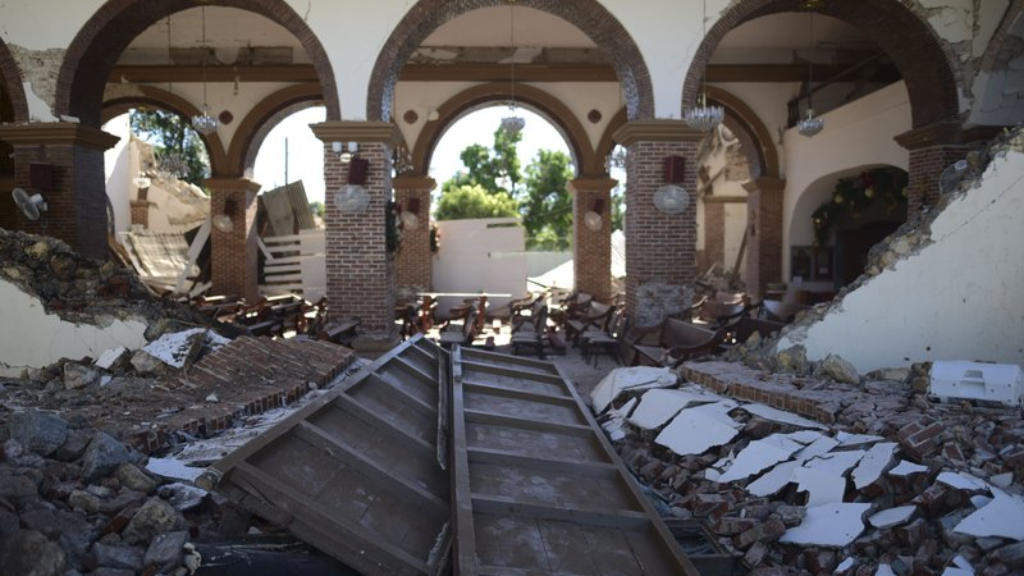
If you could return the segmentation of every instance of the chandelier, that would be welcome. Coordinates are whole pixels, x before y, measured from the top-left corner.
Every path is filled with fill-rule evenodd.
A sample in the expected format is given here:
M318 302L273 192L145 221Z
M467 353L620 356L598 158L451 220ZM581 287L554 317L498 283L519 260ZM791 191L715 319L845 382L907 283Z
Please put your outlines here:
M807 91L808 95L808 105L805 117L798 121L797 125L797 129L800 134L807 137L813 137L822 131L824 127L824 119L820 117L815 117L813 107L813 66L816 54L816 46L814 43L814 12L810 12L810 37L812 46L811 55L809 59L809 71Z
M201 6L202 33L202 71L203 93L203 109L202 114L192 117L192 125L195 130L204 136L211 134L217 130L219 124L218 120L209 114L209 107L207 103L207 84L206 71L208 52L206 33L206 29L205 6Z
M684 119L689 126L701 132L708 132L722 122L724 118L724 108L720 106L711 106L707 105L706 76L706 62L702 71L702 91L695 106L687 109L684 114ZM704 0L702 12L702 42L706 37L706 0Z
M511 100L509 103L509 115L502 118L500 124L500 129L513 136L521 132L525 125L525 119L518 114L518 109L515 98L515 63L516 51L514 36L514 8L510 3L509 7L510 17L510 27L509 42L512 49L512 55L510 63L510 84Z

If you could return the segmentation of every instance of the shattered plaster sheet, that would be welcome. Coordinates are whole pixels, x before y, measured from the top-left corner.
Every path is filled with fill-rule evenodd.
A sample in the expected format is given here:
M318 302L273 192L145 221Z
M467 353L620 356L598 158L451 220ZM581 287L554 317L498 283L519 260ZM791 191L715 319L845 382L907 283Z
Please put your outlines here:
M863 434L852 434L841 431L837 433L836 438L839 442L839 445L843 447L849 447L856 446L878 442L884 440L884 438L880 436Z
M776 466L746 487L747 491L759 497L765 497L775 494L788 484L792 479L795 471L800 467L801 463L797 461L782 462Z
M827 426L821 424L785 411L776 409L762 404L743 404L740 408L752 414L768 420L785 424L806 428L822 430L828 430Z
M195 467L189 466L185 463L172 457L166 458L150 458L147 463L146 469L156 475L166 478L189 481L193 482L205 471L205 467Z
M655 389L644 393L638 406L633 414L628 419L630 423L644 430L653 430L663 426L683 409L696 404L710 403L715 401L716 397L680 390L673 390Z
M804 465L809 468L832 472L837 475L844 475L848 470L852 468L865 456L866 452L861 450L838 452L833 452L813 458Z
M798 485L798 490L802 492L808 492L807 506L817 506L832 503L842 503L846 485L845 478L832 472L799 467L793 473L792 478Z
M999 490L993 490L995 497L991 503L965 518L954 528L955 532L966 534L980 538L987 537L999 537L1008 538L1019 541L1024 540L1024 510L1024 499L1009 495Z
M861 489L877 481L884 471L886 467L891 464L897 445L896 443L888 442L875 445L866 453L852 473L852 477L856 488Z
M835 503L807 508L805 517L800 525L790 529L780 538L780 542L801 545L832 547L845 547L854 541L864 529L863 515L873 506L867 503Z
M619 368L609 373L595 388L591 394L591 402L595 413L599 414L605 411L618 396L627 391L636 391L654 388L664 388L676 385L677 377L669 368L641 367Z
M183 368L193 344L192 339L196 334L205 333L206 345L215 349L231 341L203 328L195 328L180 332L164 335L144 347L143 350L170 366L176 368Z
M776 435L752 442L737 456L736 460L720 478L720 482L729 482L744 479L761 471L791 458L794 453L803 448L803 446L787 438Z
M988 491L989 487L987 483L967 473L944 471L937 476L936 481L947 485L953 488L968 491Z
M873 527L881 529L888 528L902 524L910 520L918 508L913 505L908 505L889 509L878 512L869 517L868 521Z
M898 465L891 469L887 474L891 476L903 477L919 473L923 473L928 471L928 467L904 460L899 462Z
M667 447L678 455L701 454L713 447L729 443L739 432L735 423L730 424L724 421L729 418L715 409L715 404L702 407L682 410L670 424L664 428L656 438L655 443Z

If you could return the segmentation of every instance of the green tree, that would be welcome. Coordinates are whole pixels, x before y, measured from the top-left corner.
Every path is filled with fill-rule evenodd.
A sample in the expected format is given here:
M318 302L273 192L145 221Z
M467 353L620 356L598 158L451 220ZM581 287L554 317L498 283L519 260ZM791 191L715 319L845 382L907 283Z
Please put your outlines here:
M494 193L489 192L480 185L465 185L447 190L441 197L435 211L435 219L440 220L450 220L499 217L515 217L519 215L518 204L508 193L501 191Z
M612 217L612 230L624 230L625 202L624 186L620 184L611 191Z
M569 181L573 175L570 157L561 151L539 150L537 155L526 168L525 185L525 196L521 208L523 222L528 234L527 249L564 250L570 248L573 223L572 200L567 188Z
M202 181L210 176L209 157L202 139L189 123L188 119L173 113L161 110L135 108L130 113L130 123L132 131L143 140L153 145L155 157L159 162L172 153L180 156L184 163L184 172L177 175L180 179L202 187Z
M460 171L442 185L442 192L465 186L479 186L489 193L507 192L511 197L517 197L518 185L522 178L520 162L517 153L517 145L522 139L522 133L511 134L500 128L495 131L492 149L476 143L461 151L460 158L467 169L467 172Z
M326 207L324 202L314 201L309 203L309 207L311 214L324 218L326 213Z

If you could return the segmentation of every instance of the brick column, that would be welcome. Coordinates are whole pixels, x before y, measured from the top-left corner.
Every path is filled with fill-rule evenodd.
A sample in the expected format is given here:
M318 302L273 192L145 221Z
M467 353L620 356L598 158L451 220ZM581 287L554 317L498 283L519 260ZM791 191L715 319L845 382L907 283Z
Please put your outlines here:
M398 343L398 332L395 322L396 283L394 255L386 250L385 209L392 194L391 161L393 145L401 138L396 125L382 122L329 121L312 126L313 132L324 142L326 201L326 247L327 289L331 322L354 316L361 318L360 337L353 345L360 350L379 350L389 348ZM368 179L364 187L369 196L369 205L359 212L343 212L336 205L333 195L347 184L349 164L342 164L332 147L333 142L355 142L359 143L358 156L369 161Z
M14 187L14 177L13 172L9 173L0 173L0 228L8 230L14 230L17 224L16 208L11 196L11 192ZM3 146L0 146L0 154L3 154Z
M938 202L940 194L938 183L942 171L951 164L966 157L968 152L976 144L993 137L1002 128L995 126L982 126L964 130L959 122L941 122L914 129L894 137L898 144L910 151L907 193L908 204L907 211L908 220L919 213L923 207L934 207Z
M130 200L131 223L133 226L138 225L144 229L148 229L148 217L149 209L152 203L146 200Z
M704 201L704 243L705 265L709 267L717 262L724 270L726 266L725 259L725 205L721 202L709 202L706 197Z
M437 183L430 177L405 176L394 179L395 200L405 212L415 207L418 224L415 230L403 225L401 243L395 257L396 283L398 287L415 288L420 291L431 291L432 283L432 254L430 250L430 229L431 193Z
M226 214L232 217L232 227L227 232L214 225L211 230L212 289L214 293L238 295L253 303L259 300L258 273L258 237L255 225L258 204L256 195L261 186L252 180L232 178L212 178L204 181L204 185L211 191L211 217Z
M0 139L12 145L15 165L14 186L23 188L30 193L41 193L48 204L48 210L36 221L27 220L18 210L15 228L28 232L56 237L66 242L83 256L104 261L108 255L107 238L108 233L107 210L103 152L118 142L117 137L92 127L69 123L35 123L0 126ZM42 183L39 178L39 169L34 183L32 176L32 164L44 164L51 177L50 183Z
M627 269L626 296L627 311L635 320L637 326L655 325L667 316L681 311L691 304L696 273L696 200L697 144L702 135L675 119L627 123L614 134L615 141L628 148L625 228ZM668 155L682 155L686 160L685 180L681 185L690 195L690 204L683 214L665 214L654 206L654 194L664 183L663 160Z
M748 194L747 200L748 212L746 251L746 281L747 291L753 301L761 298L768 283L782 281L783 253L783 204L785 180L767 177L762 177L743 184Z
M611 190L619 183L613 179L602 177L598 178L579 178L571 181L569 189L573 196L573 244L575 289L592 294L594 298L600 301L609 302L613 295L611 289ZM585 223L586 214L600 207L601 227L597 230L591 230Z

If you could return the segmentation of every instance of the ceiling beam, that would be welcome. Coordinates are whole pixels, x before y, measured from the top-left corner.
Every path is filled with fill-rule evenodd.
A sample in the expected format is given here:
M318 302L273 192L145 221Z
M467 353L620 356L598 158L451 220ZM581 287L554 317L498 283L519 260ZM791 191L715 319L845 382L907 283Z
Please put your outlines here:
M615 82L618 78L610 65L585 63L534 64L517 64L513 70L510 65L486 63L454 63L441 65L409 64L404 67L399 77L400 81L442 82L446 81L507 82L514 77L517 82ZM174 82L202 82L204 78L209 82L319 82L313 65L294 64L290 65L262 65L212 66L205 69L201 66L115 66L109 82L153 83ZM708 82L801 82L808 80L809 66L801 64L723 64L707 66ZM901 77L895 66L881 63L868 72L872 81L893 82ZM849 69L854 64L815 64L813 76L821 82Z

